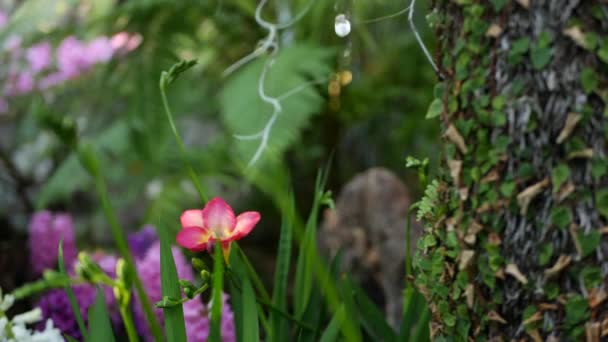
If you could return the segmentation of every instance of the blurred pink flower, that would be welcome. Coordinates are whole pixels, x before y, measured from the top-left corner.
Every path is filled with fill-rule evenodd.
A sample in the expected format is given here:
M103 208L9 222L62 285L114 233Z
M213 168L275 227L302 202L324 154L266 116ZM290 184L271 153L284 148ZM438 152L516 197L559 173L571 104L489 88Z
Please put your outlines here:
M113 54L113 48L110 41L107 37L103 36L95 39L87 44L86 50L85 54L87 58L90 65L102 62L108 62L112 58Z
M116 53L125 54L134 50L142 43L143 37L139 34L131 34L127 32L119 32L111 37L111 45L113 49Z
M245 212L236 217L232 209L225 201L217 197L207 203L202 210L188 210L184 211L180 218L182 229L177 236L177 240L178 244L194 252L210 249L215 241L221 242L221 246L224 254L224 258L228 260L231 242L242 238L249 234L253 229L260 219L260 213L253 211Z
M37 73L43 70L48 67L51 63L52 58L51 53L51 47L50 43L46 42L42 42L32 46L28 49L26 53L26 57L30 65L30 68L33 73Z

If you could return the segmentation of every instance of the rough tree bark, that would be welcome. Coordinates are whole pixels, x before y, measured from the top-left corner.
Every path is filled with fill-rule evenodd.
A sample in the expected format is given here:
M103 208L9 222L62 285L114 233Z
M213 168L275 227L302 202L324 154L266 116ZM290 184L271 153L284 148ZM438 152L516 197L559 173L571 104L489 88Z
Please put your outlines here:
M429 116L438 116L443 126L445 142L444 161L445 170L429 188L420 214L426 219L426 234L419 244L421 252L415 263L420 273L415 282L430 304L432 315L431 331L435 340L476 340L593 341L608 340L608 193L607 132L608 109L608 2L604 0L435 0L429 18L439 38L438 60L445 79L435 90L436 99L429 112Z

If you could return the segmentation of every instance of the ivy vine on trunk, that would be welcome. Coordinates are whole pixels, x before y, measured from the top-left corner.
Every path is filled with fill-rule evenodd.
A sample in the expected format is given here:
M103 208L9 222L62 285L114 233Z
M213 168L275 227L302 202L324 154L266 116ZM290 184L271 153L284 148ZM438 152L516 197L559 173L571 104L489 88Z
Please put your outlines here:
M445 80L437 86L430 116L437 116L442 124L445 142L443 171L431 185L436 196L425 199L433 210L423 213L427 234L419 243L420 250L415 261L419 274L414 282L430 303L432 315L431 332L435 340L499 340L522 339L537 341L599 341L608 339L608 165L607 159L608 97L608 2L603 0L519 0L515 1L435 0L429 19L439 39L438 57Z

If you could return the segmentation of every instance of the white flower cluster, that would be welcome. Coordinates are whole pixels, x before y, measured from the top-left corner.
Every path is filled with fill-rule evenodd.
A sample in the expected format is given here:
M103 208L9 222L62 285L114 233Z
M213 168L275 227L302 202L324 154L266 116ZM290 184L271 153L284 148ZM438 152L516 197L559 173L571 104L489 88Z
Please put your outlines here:
M6 311L14 304L14 297L10 294L3 297L0 288L0 342L63 342L64 340L59 329L55 328L51 319L47 319L44 331L34 331L26 327L26 324L30 324L38 322L42 320L42 312L40 308L36 308L32 310L15 316L10 321L6 315Z

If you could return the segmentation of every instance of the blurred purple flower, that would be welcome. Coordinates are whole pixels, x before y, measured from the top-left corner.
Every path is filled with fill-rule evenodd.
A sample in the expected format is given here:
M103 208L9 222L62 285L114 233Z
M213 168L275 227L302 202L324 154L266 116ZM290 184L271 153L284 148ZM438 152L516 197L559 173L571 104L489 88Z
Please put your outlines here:
M142 281L147 294L151 302L154 303L162 299L160 272L160 243L155 241L150 247L143 258L137 261L137 270ZM187 337L189 342L202 342L206 341L209 333L209 324L208 309L199 296L184 303L183 306ZM236 340L233 313L227 301L229 296L224 295L224 301L222 317L222 341L231 342ZM186 259L177 247L173 247L172 252L175 262L179 278L193 281L194 277L192 269ZM152 341L153 339L148 329L146 320L138 298L135 296L134 316L136 325L139 332L144 338L145 341ZM156 316L161 324L164 321L161 309L155 309Z
M91 65L90 60L86 53L86 46L79 40L73 36L69 36L62 41L57 49L57 62L59 71L65 75L67 79L77 77L82 72L87 70Z
M90 65L93 65L97 63L101 63L108 62L112 57L114 52L110 40L106 36L102 36L93 40L87 44L85 54L87 58Z
M61 72L55 72L47 76L42 78L39 82L39 89L44 90L62 83L68 80L69 79L68 75L65 74Z
M54 268L57 263L59 241L63 238L63 252L66 265L71 265L76 258L77 254L77 249L75 245L75 240L73 224L71 217L67 214L54 214L49 211L42 211L34 214L30 220L28 241L30 253L30 260L33 272L37 275L41 274L46 268Z
M0 28L3 28L8 22L8 15L4 12L0 10Z
M81 341L83 340L65 290L53 290L44 294L36 305L40 307L42 311L44 320L38 326L39 330L44 329L44 323L48 318L52 319L56 326L61 332ZM88 324L88 309L94 302L96 291L95 286L90 284L74 285L72 287L85 324ZM120 313L111 288L107 286L103 286L106 304L114 329L119 332L122 328L122 323ZM113 255L97 252L91 256L99 265L110 277L114 278L117 258ZM69 273L73 273L74 269L72 267Z
M34 73L37 73L41 71L50 66L52 58L51 53L51 47L50 43L46 42L41 42L29 48L26 53L26 57L29 63L31 71Z
M150 225L146 225L139 231L128 235L128 244L130 249L132 253L137 259L141 259L145 256L146 252L154 242L158 241L158 238L154 227Z

